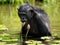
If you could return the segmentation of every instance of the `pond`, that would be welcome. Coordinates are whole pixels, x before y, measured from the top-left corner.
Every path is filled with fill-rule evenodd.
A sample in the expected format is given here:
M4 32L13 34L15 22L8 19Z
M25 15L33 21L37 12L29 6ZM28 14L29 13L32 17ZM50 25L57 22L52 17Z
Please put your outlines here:
M1 41L3 41L3 42L0 42L1 45L5 45L7 40L9 42L10 41L11 42L12 41L16 42L16 41L18 42L18 40L20 38L20 31L21 31L22 23L20 21L19 17L18 17L18 10L17 9L18 8L18 5L15 4L0 4L0 31L1 33L0 33L0 39L1 39ZM7 31L4 31L4 30L7 30ZM5 35L5 36L2 36L2 35ZM2 33L1 31L3 31ZM19 6L20 6L20 3ZM7 29L4 29L7 28ZM17 43L14 43L17 44ZM5 34L6 34L6 35ZM15 40L15 41L14 40ZM9 44L8 44L9 45Z
M12 34L14 36L13 38L16 37L16 36L19 37L20 36L20 32L21 32L22 24L20 21L19 17L18 17L18 12L17 9L20 6L20 4L3 4L2 5L0 4L0 25L4 25L6 28L8 28L7 32L6 32L7 34L11 34L10 36L8 36L9 39L11 39L9 37L12 37ZM60 13L58 12L58 9L56 9L56 13L54 12L55 10L53 9L53 7L48 7L46 5L41 7L45 7L45 8L43 8L47 13L50 19L50 22L51 22L51 31L53 36L56 36L60 38ZM6 42L0 42L1 45L3 45L6 44ZM17 43L15 43L10 45L16 45ZM7 45L9 45L8 43ZM41 45L43 45L42 43ZM46 10L46 9L48 9ZM15 35L17 35L15 36ZM5 43L3 44L3 43ZM57 7L56 7L57 8ZM18 35L18 36L17 36ZM59 40L58 40L59 41ZM39 45L39 44L38 44ZM57 44L58 45L58 44Z

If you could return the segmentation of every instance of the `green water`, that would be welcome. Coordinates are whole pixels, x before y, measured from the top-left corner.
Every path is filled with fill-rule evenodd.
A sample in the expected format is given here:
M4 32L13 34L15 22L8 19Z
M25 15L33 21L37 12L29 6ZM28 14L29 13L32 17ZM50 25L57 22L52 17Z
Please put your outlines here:
M22 25L18 16L18 12L17 9L19 6L20 5L12 4L2 4L4 5L0 5L0 24L6 26L8 28L8 32L6 33L14 33L12 32L17 33L19 33L21 30L21 26L22 28L21 24ZM43 9L45 10L48 15L50 19L51 25L51 29L52 35L59 37L60 37L59 34L60 36L60 17L59 6L58 8L59 4L56 8L53 4L53 6L48 5L46 6L45 5L41 7L45 7ZM48 6L49 6L50 7L46 7ZM56 5L57 5L57 4L56 3Z
M0 4L0 25L3 25L9 29L7 31L6 33L8 33L8 34L13 34L16 35L16 34L20 34L21 31L21 28L22 28L22 23L20 21L19 17L18 17L18 12L17 9L20 6L20 4L2 4L2 5ZM59 8L60 6L59 6L59 3L53 4L52 3L49 4L49 3L48 4L45 4L42 6L42 9L44 9L46 12L48 14L50 21L51 24L51 31L53 36L55 36L60 38L60 9ZM5 44L5 42L1 42L0 44L3 45ZM14 45L18 43L15 43L13 44ZM59 44L56 44L56 45L59 45ZM41 45L43 45L42 43ZM54 45L54 44L51 44ZM38 45L40 45L38 44ZM52 4L52 5L51 4ZM4 43L4 44L3 44ZM12 44L11 45L12 45Z
M11 45L16 45L19 42L19 39L18 39L20 37L20 32L21 32L22 23L21 23L17 13L18 13L18 10L17 9L20 6L20 4L19 5L18 4L17 5L16 4L2 4L2 5L0 5L0 30L1 30L1 25L3 25L2 28L4 28L4 26L9 30L5 31L5 32L3 31L4 33L3 34L0 33L0 40L4 41L0 43L1 45L5 45L5 44L7 45L9 45L10 43L9 44L6 44L6 43L10 41L10 42L13 41ZM7 36L4 33L9 34ZM1 35L5 35L5 36L1 36ZM15 42L17 40L17 42ZM15 42L14 44L13 42ZM6 42L6 41L8 41ZM1 32L1 31L0 31ZM15 40L15 41L14 40ZM19 43L20 44L20 43Z
M4 5L0 5L0 24L6 26L8 28L8 33L10 33L10 32L13 33L14 32L14 33L17 33L18 32L20 33L20 29L21 29L21 23L17 13L19 12L17 11L18 5L13 5L13 4L7 4L6 5L4 4ZM14 31L15 31L15 32Z

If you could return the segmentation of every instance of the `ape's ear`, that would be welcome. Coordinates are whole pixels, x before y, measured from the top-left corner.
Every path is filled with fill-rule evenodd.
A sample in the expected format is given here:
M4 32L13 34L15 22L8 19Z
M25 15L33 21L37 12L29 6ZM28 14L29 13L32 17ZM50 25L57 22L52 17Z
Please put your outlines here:
M19 10L19 8L16 9Z

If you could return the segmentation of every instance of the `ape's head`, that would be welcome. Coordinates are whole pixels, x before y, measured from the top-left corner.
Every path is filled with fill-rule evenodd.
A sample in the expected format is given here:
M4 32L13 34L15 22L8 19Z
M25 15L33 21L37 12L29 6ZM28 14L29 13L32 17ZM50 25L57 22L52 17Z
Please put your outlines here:
M30 19L31 21L31 19L33 16L33 10L32 6L26 4L21 6L20 6L18 10L18 14L21 19L22 23L24 22L28 22Z

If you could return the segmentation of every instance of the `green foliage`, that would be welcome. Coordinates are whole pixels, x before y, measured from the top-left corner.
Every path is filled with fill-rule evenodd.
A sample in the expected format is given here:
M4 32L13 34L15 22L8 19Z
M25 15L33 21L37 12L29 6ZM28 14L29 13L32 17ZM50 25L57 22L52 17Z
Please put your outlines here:
M8 28L6 26L2 25L0 25L0 31L3 30L8 30Z
M23 3L23 0L0 0L0 3L2 4L11 3L9 4L19 3Z
M0 0L0 4L23 4L27 2L27 0ZM30 3L34 5L35 5L35 0L29 0Z
M59 6L60 2L59 0L44 0L43 6L42 7L48 15L50 19L51 27L52 36L60 37L59 34L60 36L60 30L59 32L60 28L60 10L59 12L60 8L59 10L60 4Z
M11 32L10 33L8 32L9 30L7 27L9 26L6 27L6 25L5 24L0 24L0 41L3 41L3 42L17 42L20 37L19 34L15 34L15 31ZM16 33L18 32L16 31ZM21 33L19 32L19 33ZM15 34L15 35L14 34Z
M0 34L0 40L4 42L9 42L14 41L18 41L19 35L13 35L6 33L2 33L4 34Z

